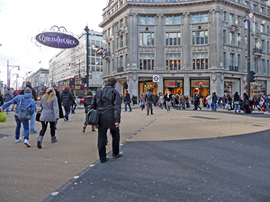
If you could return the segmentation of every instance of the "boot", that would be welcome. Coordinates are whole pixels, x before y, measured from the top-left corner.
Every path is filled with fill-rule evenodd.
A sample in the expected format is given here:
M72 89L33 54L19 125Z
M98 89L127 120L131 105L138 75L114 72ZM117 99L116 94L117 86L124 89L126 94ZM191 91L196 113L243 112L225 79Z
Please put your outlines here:
M94 132L95 131L95 127L93 125L92 127L92 131Z
M82 131L84 134L87 126L88 125L84 125Z
M56 136L51 136L51 142L54 143L58 141L56 138Z
M42 148L42 144L43 136L39 136L37 139L37 147L41 149Z

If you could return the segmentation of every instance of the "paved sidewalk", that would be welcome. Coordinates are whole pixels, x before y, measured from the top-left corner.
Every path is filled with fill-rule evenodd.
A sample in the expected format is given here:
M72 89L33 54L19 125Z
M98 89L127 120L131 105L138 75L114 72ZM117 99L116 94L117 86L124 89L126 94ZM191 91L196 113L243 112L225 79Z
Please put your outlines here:
M84 109L79 107L75 114L70 115L70 121L66 123L60 120L56 134L59 141L54 144L50 143L50 135L48 131L45 136L42 150L36 148L36 139L39 134L30 134L30 140L31 148L27 148L23 143L15 144L14 133L15 121L12 113L9 114L7 123L0 123L0 201L7 201L34 202L41 201L50 196L45 200L57 199L50 195L55 192L60 192L56 197L62 197L62 191L70 185L74 176L80 176L75 183L85 185L86 178L82 178L83 173L91 176L96 175L95 183L99 183L101 175L106 181L109 175L114 175L114 168L119 168L119 175L114 177L122 183L123 179L127 179L126 183L133 185L133 181L125 176L142 176L134 181L138 180L142 183L148 179L148 173L156 169L158 173L150 178L162 175L169 179L166 173L168 168L161 165L169 165L172 157L181 163L187 157L179 154L197 151L195 155L201 153L201 150L196 150L201 139L209 140L217 138L232 136L239 137L243 134L254 133L254 137L261 132L269 130L269 114L249 115L205 111L181 110L173 110L169 112L155 107L153 116L146 116L146 112L134 107L132 113L122 112L121 135L121 148L125 153L124 157L116 160L112 159L104 164L99 164L97 150L97 132L92 132L90 126L85 133L81 132L84 120ZM237 154L232 152L241 148L235 148L234 140L228 139L232 147L218 148L224 144L215 141L211 144L205 146L205 152L209 149L212 153L204 153L208 157L224 150L224 159ZM145 187L139 188L130 186L129 194L138 197L143 197ZM121 198L110 195L112 200L103 197L100 201L123 201L121 190L116 188L114 193ZM261 148L261 143L267 143L269 136L261 135L267 137L259 141L257 146L253 146L252 140L245 148L255 152L257 147ZM269 150L259 150L256 154L260 159L265 154L269 155ZM92 196L99 196L99 192L93 189ZM170 186L170 180L166 180L162 186ZM40 131L41 123L36 123L36 129ZM111 141L109 137L108 153L111 149ZM126 165L131 162L138 163L140 170L134 164ZM182 177L170 171L170 176ZM189 145L181 147L181 144L191 141ZM244 169L235 162L232 166ZM188 164L192 168L196 168L197 164ZM175 169L181 171L182 168L176 165ZM84 190L88 190L93 187L86 186ZM62 201L76 200L71 196L70 200L66 199ZM204 164L208 163L203 159L199 159ZM250 160L255 161L254 156L250 156ZM93 201L89 198L83 201ZM168 155L170 159L165 159ZM98 176L96 172L101 172ZM262 175L263 179L268 179ZM130 201L134 200L131 196ZM157 169L158 165L162 166Z

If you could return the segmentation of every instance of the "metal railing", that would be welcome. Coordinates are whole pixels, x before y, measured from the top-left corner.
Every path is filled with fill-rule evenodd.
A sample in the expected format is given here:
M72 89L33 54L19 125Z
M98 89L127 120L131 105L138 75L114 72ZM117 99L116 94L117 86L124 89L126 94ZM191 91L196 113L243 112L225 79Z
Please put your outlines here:
M239 70L238 66L229 66L229 71L239 71Z

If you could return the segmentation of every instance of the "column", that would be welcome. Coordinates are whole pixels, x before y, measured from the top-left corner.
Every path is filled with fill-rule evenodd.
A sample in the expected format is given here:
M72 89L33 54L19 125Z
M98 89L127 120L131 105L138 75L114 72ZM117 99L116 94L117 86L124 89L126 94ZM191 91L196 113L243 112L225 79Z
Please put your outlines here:
M186 95L190 96L190 87L191 89L190 83L190 79L188 74L185 74L184 77L184 90L183 94Z
M183 12L184 17L183 34L183 44L182 48L183 62L183 69L192 69L191 56L192 56L191 45L191 32L189 24L190 16L189 12L185 12L184 14Z
M140 95L138 93L138 78L136 74L129 74L127 77L128 88L131 98L134 94L136 96Z
M129 59L130 57L130 68L134 69L135 68L137 69L139 65L137 64L138 60L138 24L137 20L138 14L136 13L132 13L132 15L130 15L130 19L129 28L130 26L129 33L129 47L128 51L130 54Z
M165 64L164 61L164 56L165 58L164 51L164 33L163 18L163 14L161 13L160 12L157 16L157 21L156 36L155 45L156 43L156 56L155 54L156 62L156 68L163 69Z
M241 36L240 44L242 51L241 50L240 61L240 67L238 67L240 72L246 72L245 59L245 42L246 44L245 39L245 23L243 19L241 19L240 22L240 26L242 27L240 31L240 38Z
M163 95L164 91L164 85L163 76L161 73L159 76L158 89L158 93L162 93Z

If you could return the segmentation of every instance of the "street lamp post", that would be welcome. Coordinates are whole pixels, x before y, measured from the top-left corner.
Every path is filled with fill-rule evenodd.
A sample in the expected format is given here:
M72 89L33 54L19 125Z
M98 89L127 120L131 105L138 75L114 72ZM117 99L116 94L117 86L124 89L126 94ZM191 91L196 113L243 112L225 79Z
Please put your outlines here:
M9 90L10 88L10 74L11 70L17 67L18 67L18 70L20 70L20 66L10 65L9 66L9 61L7 61L7 86ZM14 67L10 69L9 68L9 67Z
M248 32L247 43L248 49L247 64L247 81L248 95L249 99L250 97L250 20L246 18L245 17L244 22L247 22Z
M86 78L87 92L89 89L89 29L87 25L84 30L86 31L86 72L87 70L86 74Z

